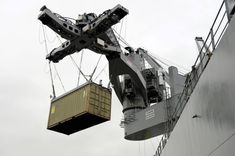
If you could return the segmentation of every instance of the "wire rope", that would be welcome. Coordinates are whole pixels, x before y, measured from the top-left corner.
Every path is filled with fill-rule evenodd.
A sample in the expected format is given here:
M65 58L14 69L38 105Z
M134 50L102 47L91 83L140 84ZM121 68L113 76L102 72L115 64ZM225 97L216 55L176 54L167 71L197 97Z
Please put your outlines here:
M100 61L103 55L101 54L95 67L90 77L90 80L88 81L92 81L92 78L95 72Z
M55 36L51 41L49 38L47 34L47 31L45 27L45 31L44 29L45 33L45 35L47 39L48 42L51 43L55 42L56 38Z
M97 75L94 80L94 81L99 77L102 72L106 72L105 71L106 66L107 68L108 62Z
M44 41L45 43L45 39L41 40L41 31L43 28L44 30L43 25L42 23L39 23L38 32L38 40L40 44L45 44Z
M53 62L53 68L54 66L55 73L59 79L61 85L64 91L65 93L66 91L64 85L62 82L60 75L57 69L55 64ZM46 31L43 25L42 24L43 28L43 33L46 38L45 37L45 41L49 41L49 39L47 35ZM50 68L51 75L52 77L52 71ZM55 38L59 36L56 36L53 40L54 40L57 39ZM47 55L48 53L48 46L47 48ZM51 41L53 42L55 41ZM51 64L51 61L50 62Z
M128 17L124 18L125 19L126 19L125 22L125 26L124 29L125 27L124 32L124 38L126 38L127 26L127 21L128 21L126 18Z
M77 64L73 57L70 55L69 55L72 61L75 66L75 68L76 66L79 72L80 72L87 82L89 81L86 77L85 75ZM58 35L55 33L58 39L61 43L62 45L62 42ZM80 80L80 77L79 78Z
M164 59L165 61L164 60L163 62L163 58L157 57L151 54L149 54L151 57L157 60L167 67L167 68L171 66L172 65L170 65L167 63L166 62L167 60L170 64L171 63L177 67L178 69L179 67L179 73L183 75L186 73L187 73L191 70L184 68L186 67L181 66L166 59ZM113 30L117 36L117 39L123 43L127 46L131 47L130 46L121 35L121 33L120 35L122 28L121 30L122 26L121 24L120 33L118 33L114 28ZM121 45L124 49L125 47Z
M166 63L166 61L163 61L163 59L159 57L157 57L149 53L150 56L154 59L158 61L162 64L166 66L167 68L171 66L170 64ZM176 64L177 63L173 63L171 62L171 63L179 69L179 73L183 75L184 75L184 74L189 72L189 70ZM171 61L169 61L167 61L169 62Z
M124 19L121 20L121 25L120 29L119 36L121 36L123 24L123 21Z
M184 72L188 72L191 71L187 68L181 65L177 64L176 63L169 60L165 58L158 56L157 55L158 58L163 60L164 58L165 61L175 65L176 66L182 70L186 71Z
M86 77L85 75L81 70L77 64L74 59L71 55L69 55L73 63L77 68L82 75L88 83L89 81Z
M61 85L64 91L65 93L66 91L66 90L63 84L60 76L57 69L55 64L53 64L56 74L59 79Z
M178 68L179 68L179 73L183 75L184 75L184 74L189 72L189 70L184 67L180 66L175 63L173 63L170 61L166 59L164 59L173 64ZM113 30L117 36L117 39L123 43L127 46L131 47L130 46L120 34L121 33L121 29L120 28L120 33L118 33L114 28ZM151 57L157 60L167 67L167 68L171 66L172 65L167 64L169 63L164 62L162 58L158 57L156 57L153 55L149 54ZM125 48L122 44L121 47ZM165 71L167 71L166 68ZM121 27L122 29L122 24Z
M123 39L121 35L114 29L112 29L117 35L117 39L118 39L126 45L130 47L130 45L124 40L126 39Z
M80 63L79 66L81 70L82 68L82 63L84 50L83 49L81 53ZM78 76L78 81L77 86L79 86L80 78L81 73L79 71Z
M54 83L52 76L51 63L51 61L48 62L50 76L52 88L53 98L57 97L56 96L55 90ZM44 26L42 25L44 40L44 42L46 54L48 54L48 47L46 39Z

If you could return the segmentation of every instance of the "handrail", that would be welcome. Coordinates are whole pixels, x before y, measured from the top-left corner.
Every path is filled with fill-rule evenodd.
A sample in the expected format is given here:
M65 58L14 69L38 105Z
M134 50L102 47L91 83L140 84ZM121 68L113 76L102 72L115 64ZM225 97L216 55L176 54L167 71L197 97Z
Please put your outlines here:
M188 74L186 79L184 88L182 92L176 105L175 110L172 115L171 120L167 121L170 123L170 129L174 128L179 118L179 117L183 111L185 106L191 95L196 85L207 65L212 55L212 53L216 48L217 47L220 40L229 24L231 16L230 18L228 13L228 11L225 5L225 0L223 0L223 1L215 18L205 41L193 66L192 67L192 71ZM160 156L170 136L168 133L164 135L163 136L156 151L155 156ZM219 30L221 30L221 31L217 39L216 40L216 36ZM224 12L222 11L223 7L225 7L225 11ZM215 27L215 26L218 21L219 23L217 27ZM221 28L223 22L225 22L223 27ZM226 13L228 17L229 18L225 18ZM223 17L219 20L220 15ZM213 33L214 27L215 29L215 33ZM205 53L203 50L206 49ZM211 45L213 47L210 49Z
M224 0L215 19L208 35L205 42L204 43L194 64L192 70L188 76L188 83L186 83L186 84L180 97L176 107L176 109L178 105L182 105L181 99L185 96L186 91L188 91L189 87L191 87L191 91L189 94L187 93L187 96L190 96L199 79L203 72L210 58L210 56L208 58L205 63L205 65L203 61L207 58L205 57L209 55L211 55L211 54L217 46L221 38L229 23L229 21L227 21L219 37L214 45L216 46L214 49L213 46L211 50L210 51L210 47L213 43L214 40L215 42L215 36L216 34L212 34L213 31L212 31L216 23L223 7L225 3ZM223 14L221 21L220 19L220 23L217 28L218 29L220 28L225 16ZM177 108L173 114L173 118L177 113ZM198 73L200 69L199 67L202 65L202 71L199 73ZM203 53L203 49L206 49L206 51L207 52ZM211 40L208 44L208 42L211 36ZM216 30L216 32L217 34L218 30ZM203 56L200 60L200 58L203 55ZM208 47L206 46L208 45ZM226 11L225 12L226 14ZM187 79L186 81L187 82Z

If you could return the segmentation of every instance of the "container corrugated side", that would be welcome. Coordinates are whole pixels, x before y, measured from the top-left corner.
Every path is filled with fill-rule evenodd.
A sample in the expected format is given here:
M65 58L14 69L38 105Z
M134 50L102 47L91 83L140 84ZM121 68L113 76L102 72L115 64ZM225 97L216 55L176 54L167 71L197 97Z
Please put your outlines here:
M70 134L83 129L99 124L106 121L110 120L111 110L111 90L101 86L94 83L88 83L65 94L51 101L51 105L48 123L48 129L67 134Z
M111 92L109 90L98 85L90 85L90 89L89 94L90 92L89 101L89 106L88 111L93 114L107 119L110 119L111 107Z

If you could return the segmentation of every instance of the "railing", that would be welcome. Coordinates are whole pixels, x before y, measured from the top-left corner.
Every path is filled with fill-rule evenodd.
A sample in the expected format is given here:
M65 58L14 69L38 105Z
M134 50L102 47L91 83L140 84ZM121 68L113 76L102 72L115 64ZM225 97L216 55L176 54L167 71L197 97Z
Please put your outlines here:
M226 1L223 1L218 12L214 21L207 37L205 41L193 66L192 67L192 71L188 74L186 79L185 84L183 91L179 97L179 99L176 105L175 110L171 116L171 119L167 122L169 122L171 127L168 129L173 129L175 126L182 112L192 93L199 79L206 67L212 55L214 50L215 50L225 31L229 24L231 16L228 12L225 2ZM162 138L157 149L155 156L160 156L170 136L170 134L164 134Z

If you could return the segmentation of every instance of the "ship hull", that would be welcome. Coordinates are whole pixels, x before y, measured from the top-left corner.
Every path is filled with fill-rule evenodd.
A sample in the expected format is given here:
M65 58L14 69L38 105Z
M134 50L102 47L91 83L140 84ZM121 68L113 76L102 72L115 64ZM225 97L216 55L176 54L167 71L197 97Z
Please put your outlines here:
M183 111L167 143L162 152L161 156L229 156L233 156L235 152L235 19L233 18L230 23L212 57L200 78Z

